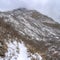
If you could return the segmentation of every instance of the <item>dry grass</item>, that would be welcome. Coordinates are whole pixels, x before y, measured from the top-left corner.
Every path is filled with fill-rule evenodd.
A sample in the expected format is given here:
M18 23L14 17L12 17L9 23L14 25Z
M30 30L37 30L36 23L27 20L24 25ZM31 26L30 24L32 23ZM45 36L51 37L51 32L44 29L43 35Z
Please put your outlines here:
M46 23L47 22L43 23L43 24L53 28L60 29L60 24L56 23L57 24Z
M33 12L31 17L37 19L38 19L42 16L39 15L41 14L37 12Z
M1 30L0 33L1 33L0 38L1 41L2 39L4 43L5 42L4 39L6 39L8 41L9 37L11 39L11 40L17 38L17 42L18 40L20 43L21 39L25 44L28 49L29 52L33 53L33 54L37 52L38 53L45 58L45 53L47 49L45 46L45 42L41 41L40 42L36 40L32 40L29 36L25 35L26 36L21 35L9 24L4 22L3 18L1 18L0 21L0 28L1 26L3 30ZM5 55L6 50L7 52L7 46L5 45L1 46L4 48L1 50L0 48L1 52L3 49L4 51L3 52L4 54L0 53L0 57L1 56ZM10 35L8 38L8 33ZM3 33L2 31L3 31L5 32Z

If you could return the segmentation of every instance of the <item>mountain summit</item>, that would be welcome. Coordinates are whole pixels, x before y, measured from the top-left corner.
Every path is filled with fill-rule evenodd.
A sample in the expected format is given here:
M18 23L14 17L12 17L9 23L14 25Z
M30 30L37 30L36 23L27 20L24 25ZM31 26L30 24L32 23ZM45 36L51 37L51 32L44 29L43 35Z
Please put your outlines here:
M44 15L34 10L30 10L23 8L19 9L17 9L12 11L4 12L0 12L0 60L60 60L60 24L56 22L51 18Z

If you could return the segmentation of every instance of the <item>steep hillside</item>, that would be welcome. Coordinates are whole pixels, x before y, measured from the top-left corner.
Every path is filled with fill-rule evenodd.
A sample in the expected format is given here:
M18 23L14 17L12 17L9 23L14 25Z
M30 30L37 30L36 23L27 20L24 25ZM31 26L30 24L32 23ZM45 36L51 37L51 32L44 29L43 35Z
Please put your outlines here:
M60 60L60 24L56 22L52 19L51 18L44 15L34 10L29 10L22 8L21 9L17 9L12 11L6 12L0 12L0 60Z

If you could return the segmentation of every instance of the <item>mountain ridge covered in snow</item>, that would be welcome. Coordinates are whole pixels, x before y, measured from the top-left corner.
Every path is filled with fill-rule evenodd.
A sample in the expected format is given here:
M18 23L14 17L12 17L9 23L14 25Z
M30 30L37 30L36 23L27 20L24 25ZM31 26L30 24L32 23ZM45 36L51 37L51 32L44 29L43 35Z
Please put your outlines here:
M60 24L56 22L52 19L51 18L44 15L34 10L28 10L24 8L20 8L22 9L17 9L12 11L4 12L0 12L0 52L3 52L1 53L0 54L0 60L17 60L21 59L19 60L25 60L23 59L28 60L54 60L54 59L58 60L60 59L59 55L60 57Z

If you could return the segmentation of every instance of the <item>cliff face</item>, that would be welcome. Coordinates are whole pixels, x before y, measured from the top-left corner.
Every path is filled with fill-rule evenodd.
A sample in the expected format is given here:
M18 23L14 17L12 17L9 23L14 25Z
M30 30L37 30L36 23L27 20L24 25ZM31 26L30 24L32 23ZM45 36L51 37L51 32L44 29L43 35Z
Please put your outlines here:
M51 18L44 15L34 10L29 10L25 9L21 8L23 9L19 9L7 12L0 12L0 53L1 51L0 55L0 57L1 55L0 60L8 59L6 60L20 60L18 59L23 60L60 60L60 24L56 22L52 19Z

